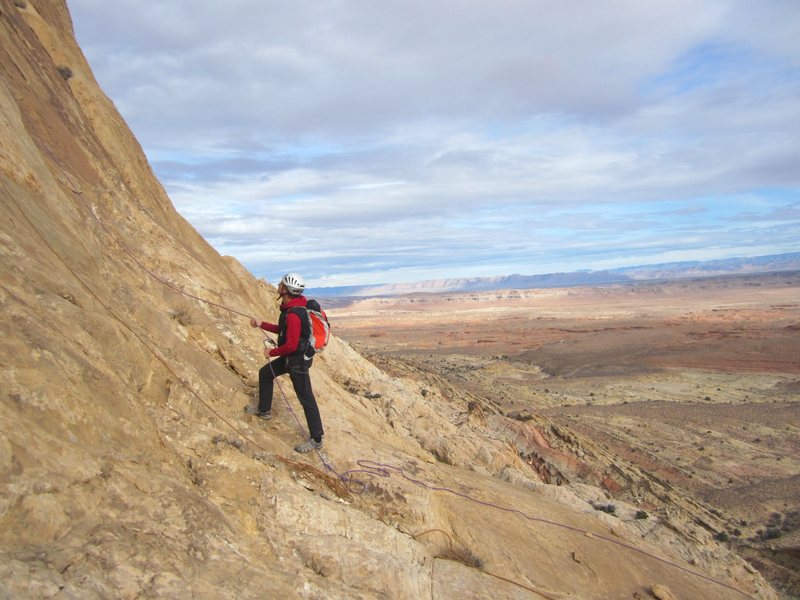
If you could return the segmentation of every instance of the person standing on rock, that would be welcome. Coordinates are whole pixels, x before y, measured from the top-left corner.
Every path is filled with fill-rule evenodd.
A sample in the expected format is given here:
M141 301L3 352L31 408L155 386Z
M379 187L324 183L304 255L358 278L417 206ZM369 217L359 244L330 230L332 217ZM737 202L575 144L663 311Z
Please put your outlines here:
M270 419L274 380L278 376L288 373L297 396L304 410L310 436L307 441L295 447L295 451L304 453L321 447L324 433L317 403L312 389L309 371L314 357L306 356L311 332L311 323L306 309L307 299L302 295L305 285L303 278L295 273L288 273L279 281L278 292L281 300L280 313L278 324L259 322L251 318L250 323L252 327L257 327L278 335L277 346L263 351L267 358L274 358L259 370L259 402L257 406L247 405L244 409L246 413L256 415L263 419Z

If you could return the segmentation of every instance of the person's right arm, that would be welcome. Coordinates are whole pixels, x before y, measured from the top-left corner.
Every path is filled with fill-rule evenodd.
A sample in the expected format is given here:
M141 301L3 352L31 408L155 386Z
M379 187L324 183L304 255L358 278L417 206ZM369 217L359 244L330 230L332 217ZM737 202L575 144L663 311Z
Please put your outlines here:
M250 321L251 327L258 327L269 332L276 334L280 332L278 325L266 322L259 322L252 318L251 317Z

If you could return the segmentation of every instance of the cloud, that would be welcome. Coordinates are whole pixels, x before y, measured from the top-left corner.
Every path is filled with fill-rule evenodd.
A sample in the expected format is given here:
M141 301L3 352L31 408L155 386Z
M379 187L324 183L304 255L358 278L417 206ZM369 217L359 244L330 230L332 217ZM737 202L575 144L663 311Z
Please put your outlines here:
M170 133L184 132L186 107L212 129L229 129L233 120L241 126L291 134L386 132L386 127L438 115L503 119L542 112L598 113L619 111L632 104L630 84L642 75L662 68L678 49L698 40L718 11L697 9L688 2L672 2L656 10L637 3L621 3L618 9L523 2L496 4L464 3L454 11L450 5L425 2L226 2L178 2L143 3L121 0L112 6L85 0L70 1L81 35L85 18L87 34L96 39L102 35L109 42L84 45L93 61L100 61L101 75L111 74L115 90L137 120L155 136L165 125L141 103L149 96L178 121ZM693 17L688 23L684 14L693 8Z
M516 0L501 3L344 0L309 2L177 0L158 2L68 0L79 40L101 82L137 135L177 208L222 252L233 254L256 274L275 278L292 263L313 281L393 281L419 275L532 273L551 268L648 260L684 251L715 258L772 249L777 252L798 250L796 206L800 195L800 49L796 42L800 16L791 0L756 5L740 0L581 3ZM305 250L294 258L292 244L273 243L282 239L298 240Z

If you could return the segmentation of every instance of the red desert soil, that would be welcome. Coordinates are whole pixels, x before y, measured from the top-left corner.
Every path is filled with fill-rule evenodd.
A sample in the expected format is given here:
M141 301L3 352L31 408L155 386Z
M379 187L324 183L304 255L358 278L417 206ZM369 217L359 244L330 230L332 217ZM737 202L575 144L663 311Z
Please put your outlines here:
M800 354L800 273L783 273L607 287L412 295L403 297L362 299L329 311L335 333L374 359L430 374L465 392L490 400L508 414L534 414L593 441L618 458L664 480L736 524L729 534L744 555L788 593L800 593Z

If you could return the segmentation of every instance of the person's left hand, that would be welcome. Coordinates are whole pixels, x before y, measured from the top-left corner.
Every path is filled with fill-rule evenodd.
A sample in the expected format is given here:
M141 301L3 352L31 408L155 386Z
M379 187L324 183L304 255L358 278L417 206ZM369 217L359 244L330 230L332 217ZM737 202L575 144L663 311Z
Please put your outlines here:
M272 357L271 356L271 349L269 349L265 348L263 352L265 357L268 358Z

